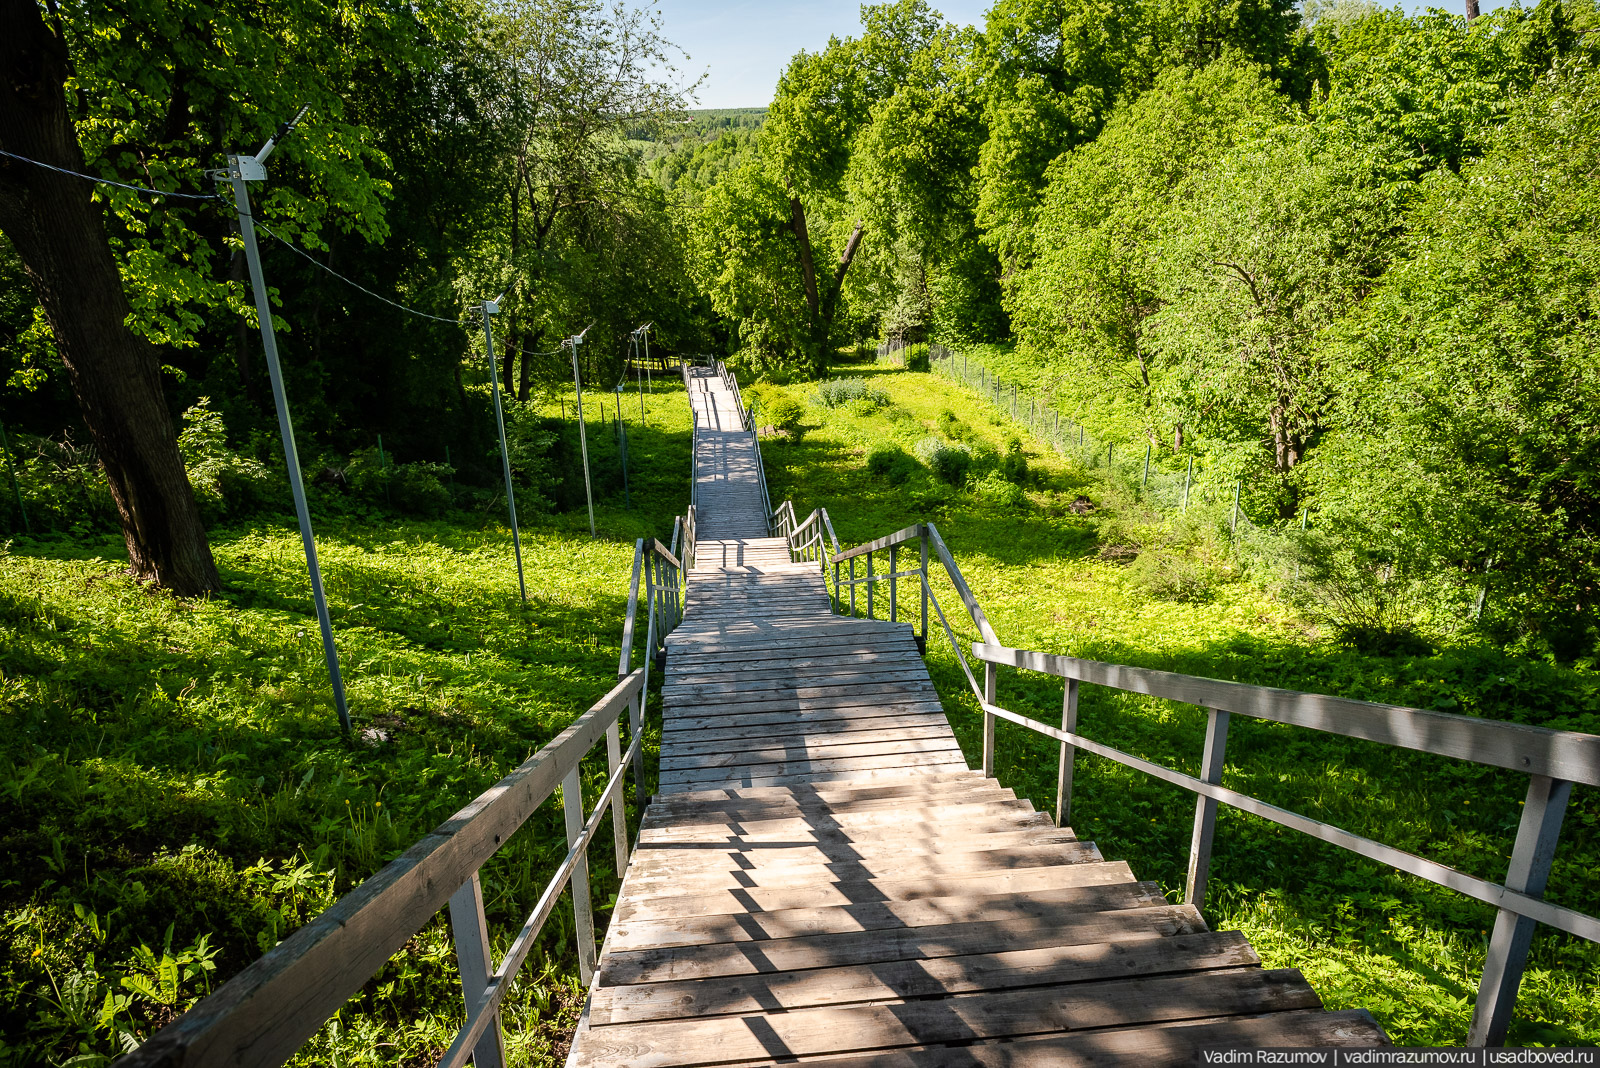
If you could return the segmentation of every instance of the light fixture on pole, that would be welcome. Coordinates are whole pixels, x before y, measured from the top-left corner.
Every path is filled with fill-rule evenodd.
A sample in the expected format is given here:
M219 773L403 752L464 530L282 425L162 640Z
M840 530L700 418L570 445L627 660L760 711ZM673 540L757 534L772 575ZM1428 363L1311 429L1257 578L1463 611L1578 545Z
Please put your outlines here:
M247 183L266 181L265 162L280 141L289 135L304 117L309 107L304 105L292 121L282 124L255 155L229 155L227 169L208 172L209 177L232 184L240 231L243 242L284 452L287 472L305 554L327 667L341 728L347 735L352 728L315 544L277 348L270 301L261 264Z
M520 536L515 506L514 493L501 396L498 381L498 373L493 350L490 316L499 313L499 305L508 290L491 301L481 302L481 309L490 381L500 447L509 518L512 533L520 595L523 602L527 600L523 566L520 550Z
M579 369L578 348L593 323L578 334L567 339L565 343L571 346L572 362L576 394L577 415L580 433L580 442L584 472L587 505L592 538L597 537L595 525L591 483L585 426L582 405L583 394Z

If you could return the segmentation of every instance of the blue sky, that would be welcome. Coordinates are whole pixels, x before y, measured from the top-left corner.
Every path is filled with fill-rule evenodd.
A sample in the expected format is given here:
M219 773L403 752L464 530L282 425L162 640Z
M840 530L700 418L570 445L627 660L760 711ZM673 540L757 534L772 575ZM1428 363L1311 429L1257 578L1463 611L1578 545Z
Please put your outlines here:
M768 104L778 77L792 55L802 49L815 51L825 46L830 36L852 36L860 33L859 0L765 0L657 0L667 38L686 51L691 59L681 65L691 79L703 72L709 73L699 93L700 108L760 107ZM983 12L991 0L934 0L934 6L951 21L982 25ZM1436 0L1428 5L1463 13L1464 0ZM1501 6L1500 0L1481 0L1484 11Z

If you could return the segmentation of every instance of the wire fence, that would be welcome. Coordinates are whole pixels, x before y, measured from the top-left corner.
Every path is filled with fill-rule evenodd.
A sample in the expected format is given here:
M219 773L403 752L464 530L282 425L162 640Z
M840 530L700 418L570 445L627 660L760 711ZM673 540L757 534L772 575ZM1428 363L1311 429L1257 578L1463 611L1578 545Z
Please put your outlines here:
M1005 379L976 358L933 341L926 344L931 372L963 384L998 410L1001 417L1024 429L1064 458L1100 475L1153 511L1176 515L1204 512L1209 520L1220 522L1236 552L1288 579L1299 578L1291 543L1286 535L1293 524L1283 527L1258 523L1247 515L1242 504L1243 478L1228 479L1219 472L1207 470L1199 458L1187 458L1181 471L1167 468L1152 441L1118 440L1091 432L1085 425L1056 407L1039 391ZM912 344L886 342L879 347L879 362L903 367Z

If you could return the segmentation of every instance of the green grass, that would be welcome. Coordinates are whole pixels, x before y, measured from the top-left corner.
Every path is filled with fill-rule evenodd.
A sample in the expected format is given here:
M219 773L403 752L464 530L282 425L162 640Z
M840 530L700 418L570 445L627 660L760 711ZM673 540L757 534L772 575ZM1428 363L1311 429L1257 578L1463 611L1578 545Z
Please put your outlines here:
M683 391L669 380L649 401L649 429L630 411L632 509L624 512L612 432L590 411L599 539L590 539L586 514L524 515L521 535L529 602L521 603L502 499L440 521L405 520L369 511L318 518L318 542L355 729L369 741L340 736L293 517L268 518L211 535L225 590L213 598L183 602L139 587L127 577L120 538L13 541L0 555L0 908L0 1064L101 1063L129 1038L141 1039L399 853L534 752L614 684L635 537L666 534L688 490L688 417ZM298 1064L418 1063L442 1051L463 1013L447 922L430 922L299 1055ZM508 1004L506 1023L516 1063L558 1063L580 1004L569 908L555 914ZM485 900L497 953L502 952L566 850L557 804L548 802L484 869ZM615 867L604 848L591 851L597 908L616 892ZM590 803L604 780L603 754L584 770Z
M825 505L847 547L925 519L936 523L1003 643L1208 676L1600 733L1596 677L1469 644L1445 645L1433 656L1367 657L1333 644L1279 592L1250 579L1252 568L1228 551L1221 509L1180 518L1145 509L1132 489L1060 459L967 390L943 378L866 365L839 369L888 392L895 407L869 415L811 406L801 441L763 444L775 503L792 496L799 514ZM1215 927L1245 930L1270 966L1300 966L1331 1008L1369 1007L1400 1044L1458 1044L1464 1039L1494 912L1485 905L1224 807L1221 812L1206 916ZM1490 879L1503 879L1527 780L1521 776L1235 716L1225 785ZM1180 900L1194 804L1192 795L1100 758L1079 756L1071 822L1080 834ZM1522 1044L1592 1044L1600 1040L1600 948L1544 929L1536 939L1510 1040ZM1032 474L1024 501L998 499L992 486L945 487L921 469L900 486L872 478L865 465L870 450L937 434L942 411L956 412L961 436L1001 448L1008 436L1022 435ZM1204 712L1173 703L1086 686L1079 720L1085 734L1146 758L1196 774L1203 741ZM1600 798L1580 787L1570 806L1548 896L1590 914L1600 911ZM1055 809L1056 744L1002 722L997 746L999 779L1046 810ZM960 667L935 625L929 664L971 764L979 760L980 718ZM1000 703L1048 722L1060 719L1060 680L1002 671ZM1133 554L1153 561L1177 559L1198 573L1198 593L1179 597ZM977 638L948 583L936 592L964 642ZM1091 516L1072 515L1065 505L1082 494L1101 507Z

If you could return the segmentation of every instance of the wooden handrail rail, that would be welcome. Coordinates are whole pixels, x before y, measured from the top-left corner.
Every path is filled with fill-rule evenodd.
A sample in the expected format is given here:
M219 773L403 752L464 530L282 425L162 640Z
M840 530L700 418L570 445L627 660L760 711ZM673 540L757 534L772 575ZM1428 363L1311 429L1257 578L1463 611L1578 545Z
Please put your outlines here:
M1484 719L1476 717L1214 679L1005 647L995 643L980 643L973 646L974 654L986 661L1219 710L1467 761L1589 785L1600 785L1600 736Z
M843 562L853 558L894 546L920 540L926 529L925 524L916 524L875 540L843 551L837 554L836 561Z
M121 1062L131 1068L210 1064L270 1066L283 1064L417 932L421 929L543 803L605 734L643 684L644 668L624 677L592 707L525 762L376 873L151 1038Z

